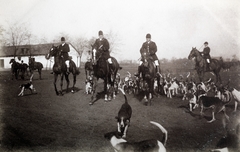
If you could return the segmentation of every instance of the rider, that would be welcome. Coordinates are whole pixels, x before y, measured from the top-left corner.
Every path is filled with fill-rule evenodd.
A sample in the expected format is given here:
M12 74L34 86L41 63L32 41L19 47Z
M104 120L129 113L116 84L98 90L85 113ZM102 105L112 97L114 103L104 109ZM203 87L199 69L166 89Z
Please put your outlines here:
M61 52L62 58L63 56L63 61L66 63L67 67L67 73L65 74L69 74L70 73L69 70L69 66L70 62L69 64L70 60L69 57L68 52L70 52L70 50L69 45L65 42L65 38L63 37L61 37L61 44L59 45L59 49Z
M107 60L109 64L109 68L112 69L112 61L110 56L109 47L109 43L107 39L105 37L104 39L103 32L101 30L98 32L99 38L97 39L96 40L93 46L93 47L97 52L97 54L100 54L102 58L103 57L106 61Z
M150 56L153 60L156 66L158 76L159 75L160 75L159 63L158 58L156 54L157 50L157 46L156 46L155 42L151 41L151 34L148 33L146 36L146 42L143 43L141 48L140 51L140 53L142 49L146 49L150 54ZM140 73L140 68L143 62L141 58L140 63L140 64L138 68L138 73L134 75L138 76Z
M201 53L203 57L206 61L207 62L207 66L206 69L210 69L210 65L209 67L211 59L210 54L210 48L208 46L208 42L205 42L204 44L204 48L202 52Z

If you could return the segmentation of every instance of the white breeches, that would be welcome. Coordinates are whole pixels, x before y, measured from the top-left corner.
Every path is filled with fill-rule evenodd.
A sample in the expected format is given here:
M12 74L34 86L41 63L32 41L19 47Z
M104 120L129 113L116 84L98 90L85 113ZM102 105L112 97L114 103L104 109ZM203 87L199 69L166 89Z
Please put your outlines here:
M109 65L110 64L112 64L112 62L111 58L108 58Z

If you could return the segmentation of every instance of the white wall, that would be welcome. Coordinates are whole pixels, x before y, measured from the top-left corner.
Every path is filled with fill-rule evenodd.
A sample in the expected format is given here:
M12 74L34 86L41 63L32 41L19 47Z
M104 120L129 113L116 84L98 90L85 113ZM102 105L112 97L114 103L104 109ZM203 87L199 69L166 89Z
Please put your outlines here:
M48 60L46 59L44 55L40 55L42 56L32 56L32 58L35 58L35 62L40 62L42 63L44 68L42 69L47 70L53 69L52 68L52 67L54 63L54 59L52 58L51 58ZM72 59L75 63L78 68L80 65L80 58L76 50L70 45L69 44L70 49L69 56L72 56ZM4 59L4 68L11 68L11 64L9 64L10 60L14 58L12 57L0 57L0 59ZM29 56L25 56L27 57L21 57L21 60L23 60L25 64L26 62L28 65L29 60ZM16 56L15 60L21 63L21 61L18 61L18 59Z

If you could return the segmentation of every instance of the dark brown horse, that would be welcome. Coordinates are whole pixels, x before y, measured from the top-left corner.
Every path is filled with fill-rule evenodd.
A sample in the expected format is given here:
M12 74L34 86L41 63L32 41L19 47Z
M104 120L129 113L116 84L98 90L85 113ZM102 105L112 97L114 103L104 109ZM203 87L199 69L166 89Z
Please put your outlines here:
M92 105L95 102L94 99L96 89L97 85L97 82L99 79L100 78L104 80L104 91L105 99L103 100L107 101L111 100L111 96L113 92L109 91L112 90L113 90L116 77L116 75L119 69L121 69L117 61L114 57L111 57L112 61L112 69L110 70L108 61L103 58L102 55L94 49L93 50L92 55L93 63L92 61L93 71L93 77L94 75L93 82L93 93L91 98L91 102L88 104Z
M204 76L205 72L213 72L215 74L216 78L216 82L220 82L221 83L220 71L222 67L223 62L220 60L215 59L211 59L210 65L209 66L210 70L207 70L206 65L207 67L207 63L206 61L201 54L196 48L197 47L193 48L192 49L188 57L189 60L190 58L190 60L194 58L195 58L196 66L196 70L199 77L199 79L201 82L204 81Z
M62 57L61 52L57 46L52 46L52 47L49 52L46 56L47 60L48 59L53 56L54 58L53 72L54 74L54 84L56 95L63 95L62 87L63 85L63 78L65 77L67 84L66 92L67 91L68 93L69 87L69 78L67 72L67 66L64 61ZM73 75L73 86L71 92L74 92L76 81L76 76L80 73L75 63L71 60L70 61L70 65L69 70ZM60 83L61 89L59 92L56 85L56 82L57 80L59 74L61 77L61 81Z
M160 76L158 76L156 71L157 71L153 60L150 56L150 55L146 49L141 49L141 54L143 63L140 67L140 73L142 73L142 82L139 84L143 85L140 87L143 89L141 89L144 94L144 96L145 104L148 105L148 104L151 105L151 100L153 96L154 93L155 95L154 88L154 82L156 77L157 79L157 83L159 88L160 80Z
M36 70L37 70L39 74L39 79L42 79L41 74L41 73L43 66L41 62L37 62L36 63L35 58L29 57L29 70L32 75L35 69Z
M9 63L10 64L11 64L12 79L13 80L15 76L15 79L18 79L19 73L21 73L21 79L23 79L24 81L25 72L27 72L28 65L25 63L21 64L15 61L15 59L11 59Z

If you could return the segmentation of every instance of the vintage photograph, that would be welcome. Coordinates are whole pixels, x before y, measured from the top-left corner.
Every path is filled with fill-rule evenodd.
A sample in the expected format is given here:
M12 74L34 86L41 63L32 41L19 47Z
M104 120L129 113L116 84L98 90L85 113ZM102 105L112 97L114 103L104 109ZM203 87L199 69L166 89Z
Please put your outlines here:
M100 0L0 0L0 151L29 152L33 151L42 152L188 152L240 152L240 13L240 0Z

